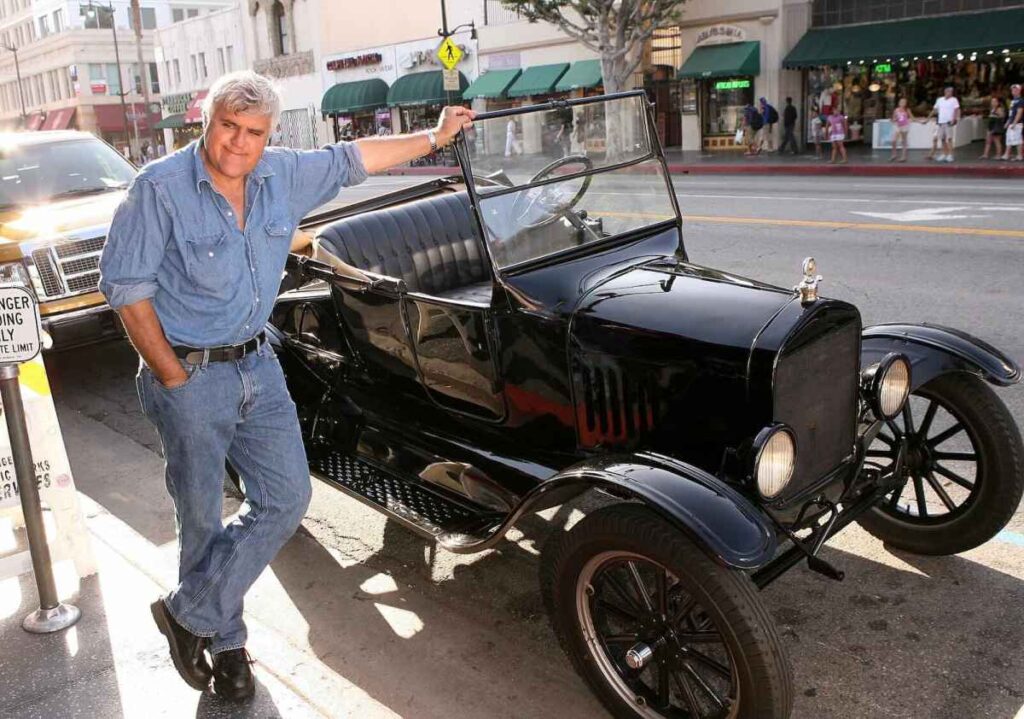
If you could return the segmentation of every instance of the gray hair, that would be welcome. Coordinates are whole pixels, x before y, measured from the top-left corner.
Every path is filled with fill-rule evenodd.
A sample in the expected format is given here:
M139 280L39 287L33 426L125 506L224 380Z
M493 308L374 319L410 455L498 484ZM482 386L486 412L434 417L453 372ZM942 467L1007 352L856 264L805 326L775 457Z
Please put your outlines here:
M250 70L245 70L224 75L217 79L210 89L201 106L203 127L204 131L212 117L214 107L219 106L230 112L267 116L271 116L271 127L276 126L281 110L281 98L279 89L271 80Z

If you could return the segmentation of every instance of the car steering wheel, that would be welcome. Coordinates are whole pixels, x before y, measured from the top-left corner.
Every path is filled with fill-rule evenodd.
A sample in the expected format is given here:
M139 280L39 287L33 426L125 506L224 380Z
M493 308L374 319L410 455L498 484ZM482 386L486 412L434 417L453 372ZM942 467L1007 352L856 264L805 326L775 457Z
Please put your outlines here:
M517 193L510 210L513 221L522 229L535 229L549 224L564 215L579 202L588 190L592 180L593 175L585 175L581 187L570 199L566 200L560 197L555 185L547 185ZM534 183L546 177L562 166L572 164L582 164L588 172L593 168L593 162L585 155L568 155L550 163L535 174L529 182ZM540 208L544 214L539 221L519 223L524 218L528 217L535 207Z

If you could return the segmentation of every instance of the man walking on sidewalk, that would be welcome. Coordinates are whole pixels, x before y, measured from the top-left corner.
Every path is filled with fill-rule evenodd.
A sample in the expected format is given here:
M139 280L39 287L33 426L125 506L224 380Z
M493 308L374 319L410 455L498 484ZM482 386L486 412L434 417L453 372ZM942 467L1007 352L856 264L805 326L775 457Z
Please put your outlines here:
M1014 159L1018 161L1024 161L1024 97L1022 97L1022 86L1014 83L1011 87L1012 99L1006 122L1006 148L1002 160ZM1012 147L1016 147L1016 158L1012 158Z
M937 115L937 128L938 140L941 144L941 154L935 159L940 162L953 162L953 156L955 128L960 118L960 103L953 95L954 89L951 85L944 89L944 96L937 99L931 114Z
M795 134L795 129L798 115L796 109L793 105L791 96L785 99L786 105L783 112L783 140L779 147L779 155L785 152L787 147L791 147L793 156L799 153L799 149Z
M296 529L309 504L311 485L296 412L277 360L262 331L271 313L296 225L309 211L334 198L342 187L360 183L370 173L428 154L470 124L474 113L463 108L444 108L437 128L423 133L365 139L309 152L266 146L282 109L279 92L267 78L246 70L219 78L202 104L203 137L169 156L146 166L136 177L114 215L100 262L100 289L118 313L142 361L136 381L142 409L158 430L165 453L167 488L174 502L179 544L179 585L150 607L157 625L167 639L175 668L189 685L203 691L212 679L217 694L239 701L254 693L243 613L244 594ZM226 458L240 472L247 497L236 519L222 527L222 486Z

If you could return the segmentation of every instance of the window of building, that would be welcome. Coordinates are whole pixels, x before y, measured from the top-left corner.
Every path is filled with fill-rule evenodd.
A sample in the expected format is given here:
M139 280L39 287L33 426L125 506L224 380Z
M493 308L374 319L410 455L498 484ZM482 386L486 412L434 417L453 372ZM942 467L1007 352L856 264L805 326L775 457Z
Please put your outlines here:
M116 64L110 63L106 64L107 95L119 96L122 90L122 81Z
M217 48L218 66L218 70L219 74L223 75L226 71L225 66L225 59L224 48Z
M172 22L175 23L183 21L185 18L185 14L184 9L180 8L172 8Z
M205 56L205 52L200 52L198 54L199 70L200 68L201 77L204 81L208 76L208 70Z
M195 8L189 8L186 12L188 18L193 18L198 16L199 12L199 10Z
M229 72L234 70L234 63L233 46L229 44L226 48L226 59L227 69Z
M190 55L191 71L191 76L193 83L197 83L199 78L198 77L198 69L196 55Z
M173 85L173 76L171 70L171 61L167 59L164 63L164 76L166 85L170 87Z
M59 8L52 13L53 27L53 32L58 33L64 30L66 25L64 13L64 8Z
M273 26L275 30L274 39L275 42L274 55L283 55L289 53L289 41L287 29L287 17L282 3L278 0L273 4Z
M173 59L173 69L174 81L175 85L180 87L182 81L181 79L180 64L178 59Z
M50 33L49 16L43 15L38 18L39 32L39 37L47 37Z
M157 63L153 62L148 63L148 70L150 78L150 92L154 94L160 94L160 84L158 74L158 68Z
M104 9L97 9L95 6L92 10L87 6L79 6L79 12L83 22L83 26L87 29L109 29L113 27L113 15Z
M156 18L156 12L154 8L143 7L141 9L142 25L144 30L151 30L156 29L157 25Z

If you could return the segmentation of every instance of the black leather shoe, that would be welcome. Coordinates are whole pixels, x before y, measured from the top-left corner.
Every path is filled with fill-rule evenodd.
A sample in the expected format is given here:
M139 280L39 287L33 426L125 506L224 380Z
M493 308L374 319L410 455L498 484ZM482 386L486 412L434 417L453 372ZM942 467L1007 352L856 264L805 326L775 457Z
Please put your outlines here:
M167 609L161 598L151 604L152 615L160 631L167 639L173 664L184 681L193 688L202 691L208 687L212 674L211 668L204 654L204 650L208 642L206 638L194 635L179 625Z
M252 660L244 648L240 648L217 653L213 655L213 682L215 693L219 696L232 701L242 701L251 698L255 691L255 681L251 668Z

